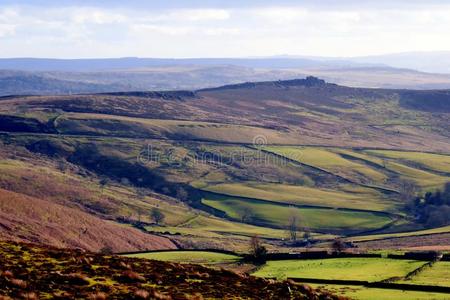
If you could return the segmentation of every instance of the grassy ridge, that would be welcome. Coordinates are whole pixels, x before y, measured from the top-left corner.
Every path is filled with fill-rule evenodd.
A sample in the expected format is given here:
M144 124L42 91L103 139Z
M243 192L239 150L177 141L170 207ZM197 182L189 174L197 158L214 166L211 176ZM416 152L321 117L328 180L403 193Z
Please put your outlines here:
M197 121L190 121L163 119L151 119L104 114L84 113L67 113L58 118L56 129L61 133L66 134L76 134L118 136L158 138L165 138L179 140L194 140L217 141L235 143L252 143L254 136L263 136L274 142L281 143L291 143L295 144L296 140L295 136L266 128L238 125Z

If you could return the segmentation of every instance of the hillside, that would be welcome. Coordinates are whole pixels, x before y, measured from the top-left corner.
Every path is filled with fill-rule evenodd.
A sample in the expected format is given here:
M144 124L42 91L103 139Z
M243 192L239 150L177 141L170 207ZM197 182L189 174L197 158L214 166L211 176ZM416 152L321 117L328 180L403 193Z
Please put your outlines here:
M3 118L0 130L11 131L42 131L50 133L97 135L116 135L131 137L165 138L187 140L224 141L238 143L251 143L254 136L265 135L268 144L289 144L364 147L432 151L438 152L449 151L447 114L450 110L448 91L417 91L351 88L320 82L314 82L308 87L308 81L295 80L241 84L197 91L194 98L191 94L181 93L175 97L151 94L145 95L123 93L104 95L88 95L3 98L0 110L5 114L21 117L18 108L41 113L48 118L59 115L58 110L67 113L88 113L107 114L109 120L103 120L101 115L94 116L64 114L58 117L56 123L41 124L30 116L27 120ZM162 133L160 124L156 129L141 128L140 121L123 118L117 116L135 117L149 119L173 120L217 123L216 127L235 128L244 134L215 138L208 126L187 126L188 124L168 122L177 128L168 137L164 129ZM12 128L7 128L11 122L27 123L28 129ZM74 126L72 119L81 126ZM106 125L114 122L114 126ZM30 128L38 126L42 129Z
M448 91L442 90L419 91L405 90L353 88L329 83L314 77L303 79L243 83L191 91L127 92L84 95L22 96L3 97L0 101L0 127L3 152L0 171L0 188L63 205L108 221L123 223L169 238L185 248L220 248L246 252L250 237L256 234L263 238L272 251L291 245L286 240L286 227L291 215L299 216L298 235L309 232L315 244L326 247L334 236L382 234L403 231L417 231L449 225L446 217L416 219L406 206L410 196L405 189L411 185L416 193L434 192L450 181L450 151L448 119L450 101ZM166 217L162 223L155 222L149 212L157 207ZM441 239L437 246L448 246L448 239Z
M0 239L33 242L62 247L81 248L93 251L99 251L104 248L110 248L113 252L164 249L177 248L172 242L164 238L143 233L136 229L119 225L109 221L105 221L83 212L39 199L0 189Z
M281 282L272 281L234 273L229 271L211 269L197 265L171 263L158 261L114 256L104 256L80 251L66 250L29 244L0 242L0 295L1 299L22 298L31 299L52 297L50 298L119 299L217 299L221 298L232 299L318 299L346 299L328 293L315 290L307 286L285 281Z

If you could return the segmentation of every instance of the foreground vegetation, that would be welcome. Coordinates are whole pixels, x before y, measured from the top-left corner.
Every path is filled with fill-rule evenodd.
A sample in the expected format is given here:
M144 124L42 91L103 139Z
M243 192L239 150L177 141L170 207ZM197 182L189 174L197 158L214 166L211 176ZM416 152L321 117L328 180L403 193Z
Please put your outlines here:
M339 299L333 295L316 291L306 286L285 282L275 282L222 270L215 270L196 265L171 263L151 260L94 254L72 250L64 250L28 244L20 244L9 242L0 242L0 297L3 299L11 297L17 299L58 298L63 299L76 298L99 299L202 299L232 298L241 299L255 298L268 299Z

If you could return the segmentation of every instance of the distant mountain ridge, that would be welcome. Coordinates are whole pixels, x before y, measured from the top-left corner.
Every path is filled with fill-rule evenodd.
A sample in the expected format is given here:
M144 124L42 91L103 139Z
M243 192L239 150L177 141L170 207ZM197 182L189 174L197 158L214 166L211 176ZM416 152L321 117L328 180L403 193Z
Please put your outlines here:
M180 59L146 58L130 57L128 58L81 59L56 59L34 58L14 58L0 59L0 69L11 70L36 71L63 71L70 72L81 71L85 72L102 71L109 71L123 69L169 66L182 66L197 65L202 66L225 65L230 65L253 68L273 68L277 69L290 68L321 67L367 66L372 64L360 63L354 63L349 61L341 60L320 61L306 58L280 58L276 57L270 58L192 58Z
M288 80L310 76L320 77L328 82L353 87L399 89L450 89L450 74L438 74L426 73L404 68L398 69L381 64L380 61L368 62L354 62L349 59L326 58L269 57L267 58L209 58L179 59L129 58L97 59L50 59L26 58L0 59L0 96L15 95L52 95L94 93L109 93L141 91L194 90L239 84L243 82L254 82Z

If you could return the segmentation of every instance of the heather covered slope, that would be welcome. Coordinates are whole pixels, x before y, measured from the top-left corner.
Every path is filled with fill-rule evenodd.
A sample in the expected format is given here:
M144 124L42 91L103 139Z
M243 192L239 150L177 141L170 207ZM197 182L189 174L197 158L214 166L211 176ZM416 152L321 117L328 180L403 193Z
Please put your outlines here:
M128 93L64 96L9 97L1 101L1 131L30 132L52 134L60 133L73 135L78 134L157 138L180 140L198 140L243 143L251 143L254 135L265 135L268 144L283 144L322 145L344 147L373 147L395 149L446 152L450 151L448 120L448 114L450 110L450 97L448 91L418 91L352 88L326 83L318 78L238 84L193 92L166 92ZM151 123L142 119L154 119ZM123 116L141 119L132 120ZM216 134L225 131L228 135ZM186 123L186 121L205 123Z
M134 228L104 220L79 210L52 203L47 201L0 189L0 239L34 242L61 247L81 248L93 251L99 251L103 248L107 247L114 251L130 251L164 249L173 249L177 247L166 238L144 233Z
M277 247L285 244L285 230L289 214L298 214L301 221L300 227L318 233L338 235L380 233L407 230L412 231L447 225L445 218L437 223L419 222L405 208L405 200L400 197L405 181L412 182L420 192L434 191L450 180L448 110L448 91L416 91L350 88L327 83L315 77L294 80L246 83L196 91L132 92L86 95L5 97L0 100L0 137L5 159L0 162L0 188L43 199L89 213L105 219L128 223L169 237L189 247L220 247L241 251L250 235L258 234ZM163 223L156 224L149 214L152 208L160 208L166 217Z
M303 285L298 285L292 282L277 282L245 275L241 275L228 271L211 269L197 265L170 263L150 260L93 254L80 251L66 250L21 243L0 242L0 298L7 297L31 299L42 298L50 298L67 299L71 298L96 299L325 299L345 299L327 293L323 293Z

